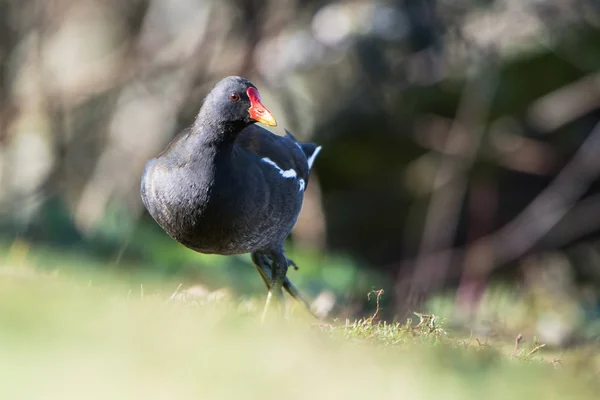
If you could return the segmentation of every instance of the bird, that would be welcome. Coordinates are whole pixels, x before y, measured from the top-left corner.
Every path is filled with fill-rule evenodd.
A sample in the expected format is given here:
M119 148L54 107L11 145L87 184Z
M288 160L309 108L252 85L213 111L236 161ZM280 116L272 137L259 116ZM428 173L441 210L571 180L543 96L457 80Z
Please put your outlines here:
M256 124L257 122L270 126L277 126L275 118L262 103L258 88L247 79L237 76L229 76L219 81L205 98L193 124L176 136L163 151L146 163L141 180L141 198L146 209L159 226L171 237L188 248L205 254L233 255L250 253L252 261L267 288L267 296L262 315L263 321L272 303L283 304L283 288L310 311L310 305L288 278L287 273L289 267L297 268L296 264L285 256L283 245L297 221L312 166L322 147L312 143L300 143L287 129L284 136L278 135Z

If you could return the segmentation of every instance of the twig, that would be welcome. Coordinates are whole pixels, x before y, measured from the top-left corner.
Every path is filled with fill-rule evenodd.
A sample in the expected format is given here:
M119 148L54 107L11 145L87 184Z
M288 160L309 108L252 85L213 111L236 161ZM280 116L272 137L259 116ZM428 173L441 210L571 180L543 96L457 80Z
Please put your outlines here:
M370 317L371 321L373 321L376 317L381 309L380 306L380 298L384 292L383 288L378 290L373 290L367 294L367 299L370 300L370 296L373 292L376 296L376 309L374 314Z
M466 343L464 344L464 348L468 348L472 340L473 336L473 332L474 331L470 330L470 335Z
M527 356L531 356L532 355L538 351L546 346L545 344L538 344L540 345L536 345L527 355Z
M182 287L182 283L180 283L176 289L171 296L170 295L169 301L173 300L176 295L181 287Z
M516 357L519 345L522 339L522 334L520 333L516 336L515 341L514 349L513 353L513 357Z

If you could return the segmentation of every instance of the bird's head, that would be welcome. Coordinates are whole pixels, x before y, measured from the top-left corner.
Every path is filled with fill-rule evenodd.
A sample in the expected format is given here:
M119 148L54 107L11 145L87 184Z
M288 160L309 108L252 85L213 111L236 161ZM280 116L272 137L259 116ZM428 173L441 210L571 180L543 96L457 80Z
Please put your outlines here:
M217 83L213 89L207 96L200 112L200 117L210 120L208 122L219 122L249 125L256 122L260 122L270 126L276 126L277 124L275 119L269 111L262 104L258 90L252 83L245 79L237 76L230 76Z

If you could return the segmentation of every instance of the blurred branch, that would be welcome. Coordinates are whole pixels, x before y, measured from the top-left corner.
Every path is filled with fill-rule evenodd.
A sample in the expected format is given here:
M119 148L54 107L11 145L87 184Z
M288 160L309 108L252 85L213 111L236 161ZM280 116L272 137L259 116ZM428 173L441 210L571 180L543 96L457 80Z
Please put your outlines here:
M583 236L596 232L600 224L600 194L596 194L585 198L580 201L570 209L567 215L559 222L555 226L548 234L544 241L550 246L555 246L559 247L579 239Z
M595 73L587 76L573 83L564 86L542 97L531 105L528 112L528 116L532 124L541 131L546 133L554 131L564 125L592 111L600 106L600 73Z
M420 297L442 282L450 265L450 259L443 256L437 258L434 264L428 255L441 249L450 247L455 235L460 206L464 197L467 184L467 175L475 159L483 133L484 126L496 86L496 77L487 62L483 62L469 77L458 109L457 116L447 137L443 153L455 155L453 157L441 155L434 182L434 188L427 213L418 257L415 263L409 291L403 295L408 295L408 307L418 302ZM397 288L397 292L403 289Z
M564 164L563 158L555 148L546 142L526 137L515 133L510 130L510 127L505 124L506 120L503 118L491 125L489 136L489 145L487 148L490 158L499 165L505 168L529 174L553 176L557 173Z
M538 241L567 214L585 192L589 186L600 174L600 123L599 123L588 136L572 159L563 169L549 186L532 201L528 207L512 221L494 235L493 240L496 251L496 263L502 264L518 258L533 248Z
M244 36L245 46L243 46L243 54L238 74L248 76L254 72L254 65L253 56L261 35L260 29L264 24L263 17L266 11L265 2L261 0L235 0L234 2L241 13L243 17L242 24L244 28Z
M18 42L18 35L13 21L15 18L16 1L0 1L0 145L7 137L8 126L15 112L15 108L11 101L10 90L11 80L8 75L10 69L7 60L13 51ZM2 166L0 164L0 171Z
M517 133L520 128L517 121L509 117L502 117L491 124L486 141L481 144L482 148L480 154L482 158L486 156L486 161L496 163L502 167L521 172L539 175L552 175L558 172L565 163L558 151L549 143L527 137ZM429 116L421 123L422 127L418 127L415 138L419 145L433 152L440 153L447 157L461 157L456 151L461 149L451 148L446 145L447 138L451 121L438 116ZM454 131L457 141L469 141L467 133L463 131ZM430 158L433 154L427 153L421 158Z
M486 253L489 248L493 249L494 264L478 263L471 264L477 274L487 275L495 268L517 259L528 253L568 214L575 219L571 222L564 221L565 232L553 232L553 246L560 246L566 244L560 240L570 241L597 228L600 220L594 216L598 214L597 195L586 199L578 203L579 198L584 195L589 186L600 174L600 123L598 123L572 159L562 170L551 184L541 193L513 220L495 233L477 240L463 250L451 249L433 252L422 256L417 265L436 265L463 258L473 257L477 254Z

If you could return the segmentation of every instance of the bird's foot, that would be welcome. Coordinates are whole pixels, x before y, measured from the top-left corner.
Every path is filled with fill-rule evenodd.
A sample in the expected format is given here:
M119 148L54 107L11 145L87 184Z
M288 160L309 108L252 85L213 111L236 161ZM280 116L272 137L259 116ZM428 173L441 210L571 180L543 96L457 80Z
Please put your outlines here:
M286 258L288 263L288 267L289 266L293 267L295 271L299 270L299 268L296 263L292 260Z
M273 295L272 291L273 283L273 270L274 266L273 261L274 256L261 252L252 253L252 260L261 276L269 292L267 298L263 311L262 320L264 320L273 300ZM307 311L316 318L318 318L312 311L311 306L308 301L304 298L296 287L292 283L287 276L284 276L282 284L283 288L289 295L297 301L303 304ZM292 266L293 268L298 269L297 265L291 260L285 258L288 264Z

